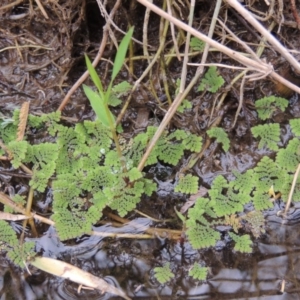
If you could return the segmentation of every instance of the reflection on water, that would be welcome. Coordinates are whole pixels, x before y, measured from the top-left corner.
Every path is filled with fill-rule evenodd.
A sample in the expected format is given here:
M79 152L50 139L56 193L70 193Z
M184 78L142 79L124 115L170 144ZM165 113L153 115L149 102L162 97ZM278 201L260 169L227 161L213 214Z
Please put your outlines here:
M56 237L55 231L51 227L44 236L36 240L37 244L37 250L42 252L44 256L52 257L67 261L85 270L103 278L111 284L126 291L131 298L136 299L263 299L271 300L284 299L300 299L300 264L299 260L300 244L298 219L300 208L293 208L285 221L276 215L276 210L267 212L266 234L254 243L254 253L249 255L233 253L231 245L224 240L223 247L201 251L194 251L187 242L182 246L177 242L171 242L166 239L138 240L129 240L103 239L96 236L86 237L74 242L74 245L64 246ZM0 263L0 300L11 299L120 299L107 294L101 295L100 292L82 289L79 295L76 284L46 274L40 271L33 271L33 275L23 274L3 260ZM166 285L160 287L153 275L153 268L169 261L175 276L174 280ZM189 267L195 261L202 262L211 267L207 282L196 282L187 275ZM138 233L144 228L151 225L147 219L141 218L123 227L123 232ZM115 229L108 225L97 228L97 230L111 232L116 229L119 233L121 228Z

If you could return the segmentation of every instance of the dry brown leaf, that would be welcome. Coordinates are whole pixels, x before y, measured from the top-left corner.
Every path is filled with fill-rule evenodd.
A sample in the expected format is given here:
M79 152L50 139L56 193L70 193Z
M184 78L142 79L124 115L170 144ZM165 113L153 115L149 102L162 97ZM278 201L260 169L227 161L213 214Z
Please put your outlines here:
M22 141L24 136L27 123L29 108L29 102L24 102L20 110L19 120L17 136L17 141Z
M17 221L28 219L30 218L30 217L23 215L18 215L9 213L1 212L0 213L0 220Z
M107 292L124 298L125 299L130 300L123 291L116 288L108 283L102 279L82 270L70 264L54 259L46 257L36 257L30 264L41 270L42 270L51 274L57 276L70 280L79 284L85 286L100 290L103 293Z

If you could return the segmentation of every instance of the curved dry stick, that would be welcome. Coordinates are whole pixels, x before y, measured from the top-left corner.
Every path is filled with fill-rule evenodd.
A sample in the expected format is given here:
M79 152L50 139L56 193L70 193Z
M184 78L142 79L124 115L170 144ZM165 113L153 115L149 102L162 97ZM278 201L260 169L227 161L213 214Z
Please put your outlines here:
M300 65L299 63L288 51L269 31L259 23L251 13L247 10L236 0L226 0L227 3L232 7L248 21L256 30L262 34L262 36L266 37L267 41L288 61L295 69L300 75Z
M72 95L77 89L87 78L89 74L89 72L87 71L83 73L83 74L76 82L68 92L64 98L58 109L58 111L62 111L66 105L69 101ZM105 48L107 41L110 24L111 23L108 23L104 26L103 31L103 36L100 47L96 56L92 63L93 66L96 67L101 58ZM121 0L117 0L109 16L112 18L120 4Z
M146 0L136 0L145 6L148 7L156 13L172 22L179 27L186 31L188 31L194 36L202 40L207 43L211 46L226 54L228 56L246 66L250 69L248 70L256 71L267 74L285 85L294 91L300 94L300 87L297 86L286 80L282 77L275 73L272 66L262 61L260 62L255 61L221 44L214 40L209 38L195 29L191 27L179 20L169 15L158 7L150 3ZM293 61L299 64L294 58L293 57ZM294 64L293 67L297 67ZM289 57L291 56L288 52Z

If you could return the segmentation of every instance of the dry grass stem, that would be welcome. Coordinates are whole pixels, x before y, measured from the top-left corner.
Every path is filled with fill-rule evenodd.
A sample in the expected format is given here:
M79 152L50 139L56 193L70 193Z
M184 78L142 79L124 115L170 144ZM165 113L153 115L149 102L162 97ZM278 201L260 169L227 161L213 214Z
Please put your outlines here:
M286 216L288 210L289 210L292 200L292 198L297 181L300 171L300 164L299 164L295 173L294 176L292 184L288 198L286 205L285 210L283 215Z
M49 18L46 11L45 10L43 6L40 1L41 0L35 0L35 1L37 4L42 13L46 19L50 19Z
M149 8L161 16L169 20L179 27L189 32L196 37L211 45L211 46L216 48L220 51L224 53L233 59L248 67L248 68L264 74L268 74L278 81L279 81L293 90L298 93L300 93L300 88L286 80L274 72L272 65L266 63L262 61L260 63L254 60L244 56L229 48L209 38L205 35L192 28L186 24L177 19L170 16L165 12L156 6L152 4L145 0L137 0L142 4Z
M262 36L266 37L267 41L288 61L298 72L300 75L300 64L278 40L263 26L255 19L251 13L247 10L236 0L225 0L228 4L240 13L243 17L246 20L259 32L263 35Z

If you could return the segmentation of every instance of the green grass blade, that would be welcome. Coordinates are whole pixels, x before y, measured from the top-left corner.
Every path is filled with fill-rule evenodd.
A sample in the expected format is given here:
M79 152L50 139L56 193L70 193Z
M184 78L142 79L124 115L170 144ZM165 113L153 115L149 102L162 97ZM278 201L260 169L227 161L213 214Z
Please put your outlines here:
M133 33L134 27L131 27L122 40L119 46L119 48L116 55L114 63L112 75L111 82L113 81L119 72L122 67L128 48L131 38Z
M85 85L83 85L83 89L85 94L89 100L93 109L95 112L98 118L104 126L109 127L110 127L109 120L106 112L108 111L111 115L112 120L114 120L114 117L107 107L107 111L105 107L104 101L99 94L95 92L89 87Z
M100 79L98 75L89 58L85 53L85 60L87 67L89 73L93 82L97 88L99 92L100 95L103 95L104 92L102 84Z

